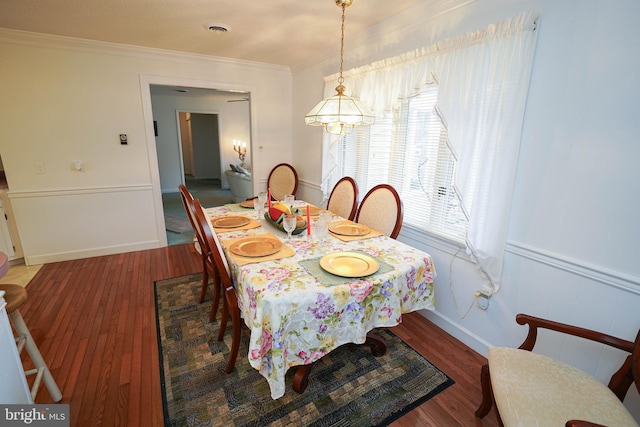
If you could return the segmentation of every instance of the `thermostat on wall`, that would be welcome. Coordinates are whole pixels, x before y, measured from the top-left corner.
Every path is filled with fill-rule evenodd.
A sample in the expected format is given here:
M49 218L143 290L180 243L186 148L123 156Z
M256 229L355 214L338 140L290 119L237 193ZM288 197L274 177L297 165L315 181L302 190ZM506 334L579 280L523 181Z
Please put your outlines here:
M126 134L120 134L120 143L123 145L127 145L128 141L127 136Z

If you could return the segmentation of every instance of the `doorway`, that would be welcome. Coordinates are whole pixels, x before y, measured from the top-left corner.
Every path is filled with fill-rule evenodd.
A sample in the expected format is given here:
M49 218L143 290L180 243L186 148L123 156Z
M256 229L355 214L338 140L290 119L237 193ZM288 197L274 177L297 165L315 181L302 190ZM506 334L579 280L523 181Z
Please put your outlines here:
M216 180L221 186L221 159L219 129L219 116L215 113L178 112L178 116L182 164L184 179L191 178L197 180Z
M255 127L254 100L255 87L247 84L230 84L222 82L145 75L141 75L140 80L142 95L142 102L148 153L155 210L155 220L160 246L167 245L164 215L163 195L167 193L177 194L177 186L183 182L181 152L177 124L176 110L187 111L210 112L215 109L214 103L217 101L220 117L221 167L239 163L237 154L233 150L232 142L240 132L245 132L248 149L247 164L251 165L252 134ZM173 96L176 105L166 112L156 111L154 99L158 96ZM205 107L192 107L194 102L199 103ZM213 95L217 95L210 100L202 99ZM173 129L166 124L174 122ZM223 184L222 191L227 189Z
M238 98L249 102L249 94L209 89L149 84L162 200L162 213L164 217L167 244L178 244L192 241L193 233L178 194L178 185L184 184L194 196L199 199L205 207L222 205L233 201L224 172L232 161L237 163L237 155L233 150L232 139L245 137L249 144L251 124L249 111L250 102L236 103Z

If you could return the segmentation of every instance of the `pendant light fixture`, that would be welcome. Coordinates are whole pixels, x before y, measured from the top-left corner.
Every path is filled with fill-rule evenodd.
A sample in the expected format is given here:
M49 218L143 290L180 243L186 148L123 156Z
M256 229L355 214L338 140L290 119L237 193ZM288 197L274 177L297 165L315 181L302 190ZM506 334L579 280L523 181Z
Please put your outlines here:
M321 101L305 116L305 124L315 126L323 126L326 132L339 135L351 133L356 126L361 125L371 125L375 122L375 118L371 110L357 99L348 96L344 93L346 89L343 84L344 80L342 75L343 69L345 16L345 9L352 4L353 0L334 0L337 6L341 7L342 11L341 43L340 60L340 70L338 82L336 89L337 94Z

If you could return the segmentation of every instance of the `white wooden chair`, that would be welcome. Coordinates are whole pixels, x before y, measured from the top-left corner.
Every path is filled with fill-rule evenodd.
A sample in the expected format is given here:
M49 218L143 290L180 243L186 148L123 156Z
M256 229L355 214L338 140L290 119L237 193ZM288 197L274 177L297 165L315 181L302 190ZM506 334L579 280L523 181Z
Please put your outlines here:
M28 297L26 289L20 285L10 284L0 284L0 290L5 292L4 297L6 304L6 311L17 334L18 354L25 348L35 368L25 371L25 375L36 375L31 387L31 396L34 402L40 385L43 380L54 402L59 402L62 398L62 394L59 389L26 324L19 310L20 307L27 301Z

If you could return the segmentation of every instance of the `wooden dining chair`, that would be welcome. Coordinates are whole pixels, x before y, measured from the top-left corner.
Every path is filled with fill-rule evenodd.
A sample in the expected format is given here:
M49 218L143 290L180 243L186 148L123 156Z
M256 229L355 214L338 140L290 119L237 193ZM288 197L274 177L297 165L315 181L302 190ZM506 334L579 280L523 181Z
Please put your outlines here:
M284 200L284 195L295 195L298 187L298 176L294 167L286 163L282 163L275 166L271 171L269 175L267 184L269 189L271 190L271 196L272 200Z
M403 221L403 204L397 192L391 185L385 184L381 184L374 187L366 194L361 203L355 218L355 222L363 224L386 235L391 238L396 239L402 227Z
M331 191L327 204L327 209L333 213L347 219L352 220L354 219L357 211L359 194L358 193L358 187L356 182L353 178L346 176L339 180Z
M233 282L229 265L221 245L216 235L211 228L206 215L198 199L194 200L194 208L197 226L203 235L206 242L211 250L210 254L211 260L210 264L215 266L215 272L219 276L221 288L224 296L220 327L218 333L217 341L222 341L224 336L229 315L231 316L232 322L232 344L229 358L227 363L226 372L228 374L232 372L236 362L241 337L242 323L237 295ZM216 306L212 306L209 321L212 322L215 318Z
M478 425L495 402L500 425L510 426L521 425L538 425L542 426L563 425L567 427L639 426L622 403L629 388L634 383L640 393L640 329L637 334L634 342L586 329L518 313L516 323L529 326L528 335L518 349L495 347L489 348L488 363L481 368L482 401L475 413ZM589 340L618 349L628 354L620 367L612 376L607 386L583 371L565 363L532 351L540 329L548 330Z
M220 280L214 264L212 263L210 255L211 250L208 245L204 236L199 229L195 215L194 198L187 188L181 183L178 188L182 202L192 227L194 231L201 256L203 269L203 273L201 289L199 297L199 304L204 301L210 278L214 282L213 295L213 305L217 310L220 300Z

